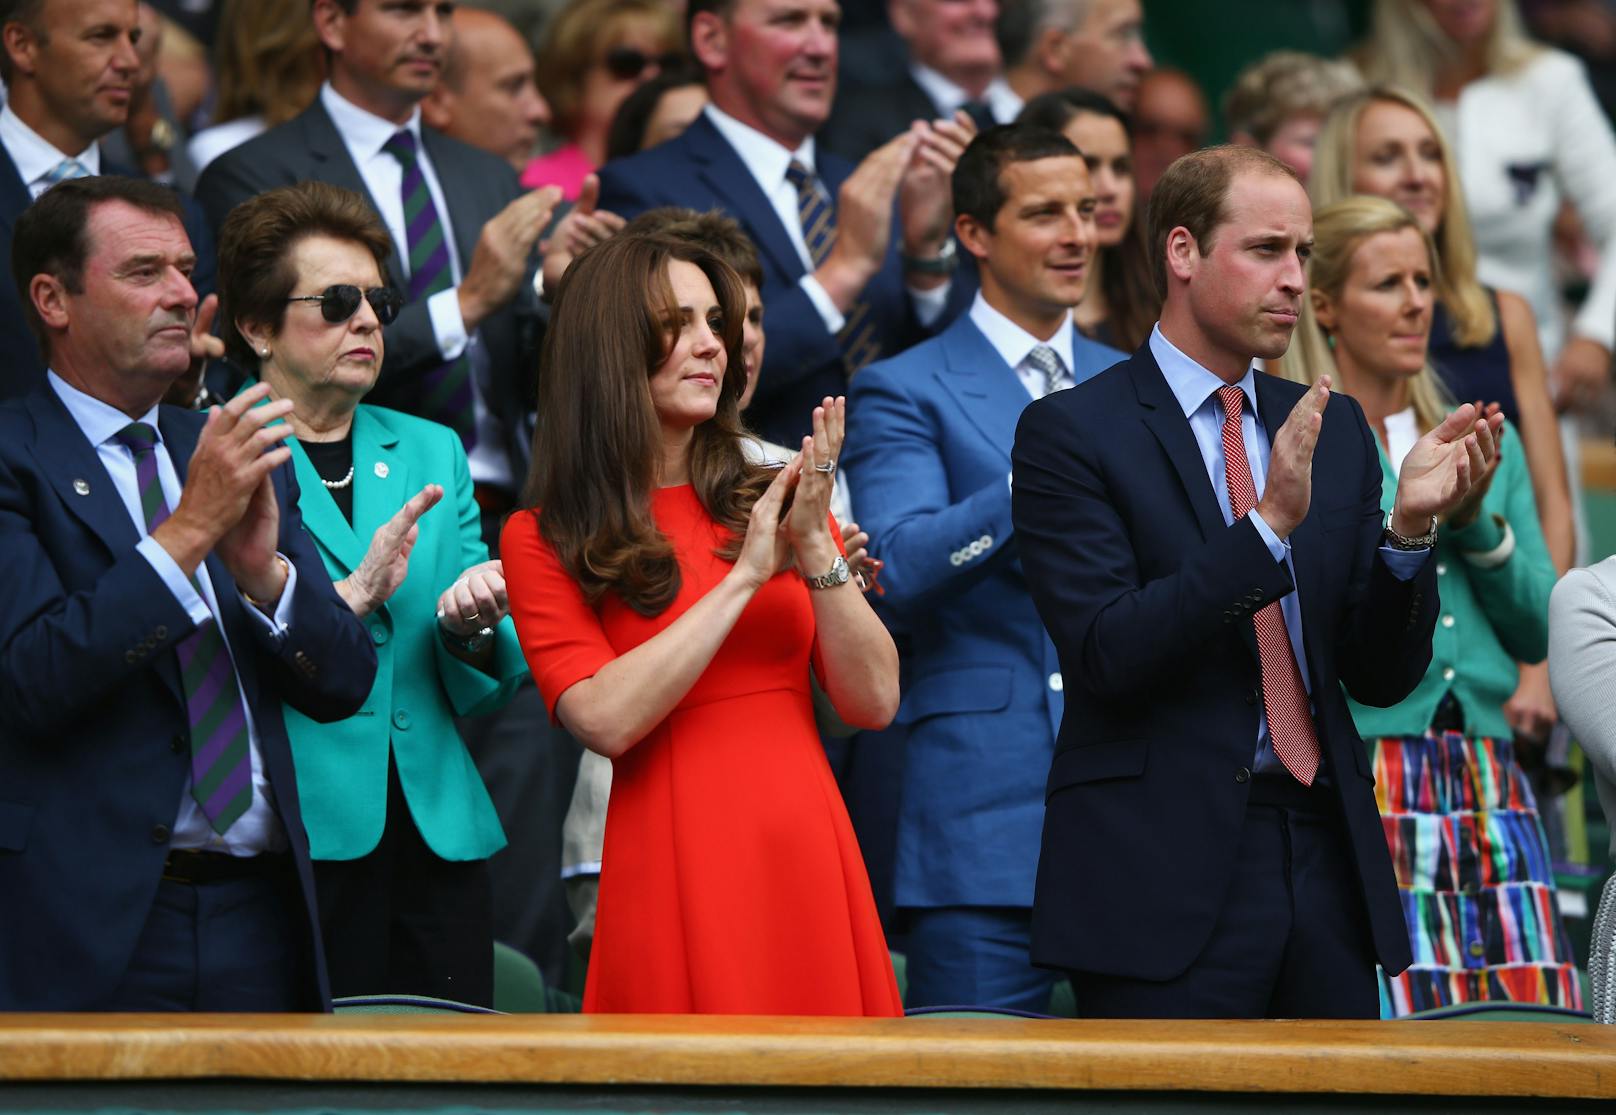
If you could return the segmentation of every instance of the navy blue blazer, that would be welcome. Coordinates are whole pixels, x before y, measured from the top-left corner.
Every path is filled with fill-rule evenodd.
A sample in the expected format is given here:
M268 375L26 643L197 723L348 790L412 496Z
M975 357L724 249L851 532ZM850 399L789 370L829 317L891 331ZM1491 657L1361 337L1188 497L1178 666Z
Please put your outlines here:
M1299 593L1323 772L1335 789L1379 962L1395 974L1412 960L1365 749L1348 712L1341 686L1366 705L1392 705L1412 691L1428 665L1438 597L1433 561L1407 582L1396 579L1381 556L1381 469L1374 438L1356 401L1336 394L1325 409L1314 461L1310 512L1289 538L1297 580L1271 554L1249 518L1226 525L1188 422L1146 344L1123 366L1027 408L1016 433L1012 515L1029 587L1059 654L1067 703L1050 775L1033 923L1033 960L1041 965L1162 981L1183 973L1203 949L1226 898L1247 802L1260 710L1260 672L1251 615L1292 590ZM1276 433L1305 388L1259 373L1255 389L1264 428Z
M898 906L1031 906L1043 807L1043 787L1063 709L1062 677L1055 653L1029 595L1010 518L1010 457L1017 419L1032 400L1023 384L969 317L964 315L941 334L889 360L872 364L852 380L845 459L853 484L860 524L871 534L871 550L885 561L883 609L910 635L909 674L897 721L910 727L898 824L895 900ZM1074 375L1080 383L1126 356L1074 333Z
M0 1010L92 1010L118 986L154 899L189 767L188 718L175 645L195 628L187 613L137 548L138 532L94 448L49 386L0 406L0 616L0 887L7 913L0 917ZM281 514L279 550L298 567L292 619L281 647L273 650L251 619L228 571L214 555L206 559L228 640L255 721L262 760L301 882L311 980L306 989L306 1009L330 1008L308 851L281 702L327 722L354 714L368 695L377 664L369 633L336 593L298 514L298 492L290 462L273 475ZM165 405L159 417L161 432L182 483L205 416Z
M704 114L680 136L651 149L608 163L600 171L601 207L630 218L657 206L683 206L702 211L719 208L739 222L757 247L764 274L763 299L768 340L765 364L746 417L749 425L776 444L795 445L811 430L812 409L825 397L847 392L848 379L836 335L826 329L821 315L798 283L807 270L776 212L737 153ZM895 231L882 267L862 294L886 354L895 354L929 334L917 321L903 279ZM931 329L940 329L969 302L976 289L974 268L967 266L956 272L944 313ZM827 152L816 153L816 170L833 198L855 167Z

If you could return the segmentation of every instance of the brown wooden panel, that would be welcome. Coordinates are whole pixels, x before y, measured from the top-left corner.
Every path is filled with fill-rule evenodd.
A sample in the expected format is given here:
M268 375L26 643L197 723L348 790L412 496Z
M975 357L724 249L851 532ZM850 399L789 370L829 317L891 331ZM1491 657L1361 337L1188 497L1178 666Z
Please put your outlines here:
M1616 491L1616 445L1607 440L1585 440L1580 444L1582 482L1585 488L1599 490Z

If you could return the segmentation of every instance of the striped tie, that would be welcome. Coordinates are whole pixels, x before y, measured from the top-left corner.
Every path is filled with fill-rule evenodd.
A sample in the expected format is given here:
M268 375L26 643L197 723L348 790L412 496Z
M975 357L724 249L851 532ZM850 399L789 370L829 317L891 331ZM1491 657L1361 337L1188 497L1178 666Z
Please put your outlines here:
M1030 350L1026 359L1044 375L1044 395L1052 394L1063 387L1064 365L1058 353L1048 345L1036 345Z
M190 727L192 794L213 829L222 834L250 808L254 794L246 715L233 665L214 616L176 645L182 672ZM171 514L160 484L156 456L157 432L150 424L135 422L118 431L113 438L133 454L142 509L148 533L156 529ZM201 591L195 574L191 583Z
M41 183L40 193L65 180L86 177L90 176L90 170L76 159L72 158L64 158L37 180Z
M1303 785L1312 786L1320 763L1320 750L1307 696L1304 689L1279 600L1272 600L1253 616L1258 649L1263 703L1274 751L1287 770ZM1238 386L1225 386L1217 390L1226 415L1222 435L1227 485L1233 519L1243 518L1257 503L1254 483L1245 448L1241 423L1245 395Z
M800 161L792 159L786 173L787 179L797 191L799 218L805 243L814 266L818 268L829 254L836 237L836 222L833 203L817 177ZM837 337L849 376L880 356L881 347L867 301L859 299L851 308Z
M401 192L406 229L406 247L409 271L408 296L413 303L450 288L454 282L444 226L421 169L416 138L407 128L396 132L382 147L402 165ZM426 372L423 377L423 415L449 426L459 433L468 452L476 442L471 373L468 358L463 354Z

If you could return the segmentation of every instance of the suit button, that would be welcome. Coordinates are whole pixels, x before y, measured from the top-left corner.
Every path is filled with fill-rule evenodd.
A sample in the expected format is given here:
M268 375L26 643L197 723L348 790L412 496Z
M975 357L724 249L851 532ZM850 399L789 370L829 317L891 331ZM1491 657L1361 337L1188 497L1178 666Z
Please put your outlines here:
M952 565L958 567L963 563L964 558L961 552L956 551L950 554L949 560Z
M1241 767L1235 772L1235 781L1240 784L1245 784L1250 780L1251 774L1248 768Z
M181 734L177 734L171 739L170 746L171 752L178 754L186 751L188 746L187 740L185 736Z
M158 844L165 844L169 839L171 834L168 826L161 824L154 826L151 832L151 838L153 843Z
M154 631L154 635L159 641L168 639L168 630L165 625L158 625Z
M394 712L392 719L395 726L401 730L408 730L412 722L410 715L407 711L401 709Z
M1058 671L1049 675L1048 682L1049 688L1054 692L1063 692L1063 678L1061 673Z
M1445 562L1438 562L1436 566L1436 571L1437 575L1442 576L1447 573L1447 566Z
M138 660L139 657L134 650L129 650L125 652L124 658L127 664L135 664Z
M983 551L989 549L993 544L993 539L991 535L985 534L978 540Z
M385 644L389 638L388 632L384 626L378 624L371 628L373 642L379 646Z

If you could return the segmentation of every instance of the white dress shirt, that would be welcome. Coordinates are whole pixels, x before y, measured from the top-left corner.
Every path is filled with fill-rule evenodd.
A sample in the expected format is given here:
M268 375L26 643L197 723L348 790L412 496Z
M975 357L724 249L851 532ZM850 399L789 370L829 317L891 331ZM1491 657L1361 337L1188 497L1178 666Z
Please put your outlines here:
M1055 390L1061 390L1074 385L1073 368L1073 329L1072 316L1069 312L1054 335L1048 341L1041 341L990 305L979 290L969 311L970 319L1018 377L1033 399L1038 399L1049 393L1047 380L1042 369L1030 361L1029 355L1034 348L1041 345L1051 348L1061 360L1063 371Z
M128 415L75 388L52 371L46 374L52 387L96 451L141 538L137 548L195 623L218 622L218 603L205 562L196 566L194 585L168 553L147 532L133 452L113 437L132 421ZM253 805L222 834L215 832L192 795L190 776L186 780L172 833L171 847L244 855L287 849L288 841L273 806L273 793L263 771L259 739L252 710L237 670L236 679L247 724L254 791ZM245 610L273 645L285 639L290 621L297 574L295 566L287 560L288 577L272 619L248 601ZM164 443L158 421L157 406L139 419L158 431L156 454L158 474L166 503L171 509L178 508L182 487ZM233 663L239 659L221 623L218 629Z
M60 151L20 119L8 102L0 111L0 142L9 154L32 197L36 199L53 183L47 182L47 176L65 159L71 158L80 163L90 175L98 175L101 169L99 143L92 143L82 151L75 154Z
M933 103L939 117L950 118L971 99L965 90L937 71L917 62L911 62L910 71L915 82ZM995 122L1002 125L1013 123L1023 106L1022 100L1010 88L1001 75L993 79L985 89L980 100L986 104Z
M709 103L703 111L744 164L769 202L798 253L805 271L798 283L819 313L828 332L837 333L845 323L845 318L813 273L815 267L802 232L798 191L786 176L790 163L795 159L817 176L814 139L811 135L793 151ZM946 283L928 291L907 288L921 325L929 325L939 317L946 305L950 285ZM891 235L901 235L895 224Z
M416 141L419 166L440 218L450 261L453 285L427 298L428 311L440 354L446 362L467 354L472 369L474 414L477 442L468 457L473 480L509 488L514 484L501 430L486 404L490 375L488 354L476 336L467 332L458 299L458 287L465 274L454 233L452 213L422 138L420 109L416 109L402 126L375 115L345 99L327 81L320 89L321 104L330 116L397 247L402 267L409 266L408 236L401 192L403 165L383 147L399 129L411 131Z

